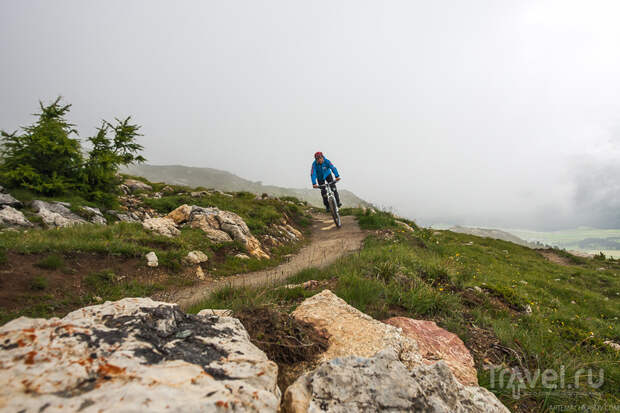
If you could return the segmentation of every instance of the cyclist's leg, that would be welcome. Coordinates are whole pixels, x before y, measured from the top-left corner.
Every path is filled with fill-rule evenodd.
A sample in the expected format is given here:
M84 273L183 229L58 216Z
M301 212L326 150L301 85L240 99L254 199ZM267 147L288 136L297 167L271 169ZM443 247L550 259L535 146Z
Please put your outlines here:
M329 206L327 198L327 192L326 188L322 187L321 189L321 193L323 200L324 205L327 211L329 211ZM324 185L325 183L326 182L322 179L317 179L319 185Z

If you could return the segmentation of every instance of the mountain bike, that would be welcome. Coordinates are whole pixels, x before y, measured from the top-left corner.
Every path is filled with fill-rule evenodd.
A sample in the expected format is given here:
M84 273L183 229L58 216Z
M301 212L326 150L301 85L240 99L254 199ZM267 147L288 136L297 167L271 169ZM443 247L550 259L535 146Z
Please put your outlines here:
M318 185L319 188L326 188L328 204L335 224L339 229L342 226L337 204L335 198L335 196L331 188L331 184L335 186L335 182L330 183L332 184L328 183L322 185Z

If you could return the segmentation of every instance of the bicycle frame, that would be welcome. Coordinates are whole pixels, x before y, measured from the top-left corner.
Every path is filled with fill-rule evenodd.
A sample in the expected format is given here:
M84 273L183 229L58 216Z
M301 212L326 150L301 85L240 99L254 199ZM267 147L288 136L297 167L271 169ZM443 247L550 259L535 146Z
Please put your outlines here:
M338 228L342 227L341 226L341 221L337 204L334 193L330 185L335 185L337 181L333 181L335 182L318 185L319 188L325 188L328 202L328 205L330 205L330 210L335 223Z

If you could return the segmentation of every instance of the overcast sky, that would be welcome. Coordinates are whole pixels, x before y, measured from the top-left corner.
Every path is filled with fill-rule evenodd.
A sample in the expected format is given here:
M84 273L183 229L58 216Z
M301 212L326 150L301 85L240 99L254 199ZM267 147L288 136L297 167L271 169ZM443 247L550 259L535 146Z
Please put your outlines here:
M49 1L3 0L0 4L0 129L13 130L32 121L39 99L49 102L60 94L73 105L70 117L84 137L92 135L100 120L131 115L142 127L145 155L151 164L178 164L224 169L251 180L288 187L308 187L313 152L320 150L340 169L344 187L368 200L425 223L437 222L539 229L569 228L584 225L620 228L620 6L619 0L489 1L234 1Z

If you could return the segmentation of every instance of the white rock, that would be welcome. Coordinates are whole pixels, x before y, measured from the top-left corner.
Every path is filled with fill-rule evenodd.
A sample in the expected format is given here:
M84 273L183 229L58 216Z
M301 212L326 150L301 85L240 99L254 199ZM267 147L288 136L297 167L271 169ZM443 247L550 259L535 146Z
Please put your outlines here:
M150 251L152 252L147 253L145 257L146 257L147 261L147 265L150 267L158 267L158 258L155 253L156 252Z
M86 206L83 206L81 209L89 216L88 220L92 223L102 225L106 225L107 221L103 215L99 208L95 208Z
M15 226L26 227L30 227L34 225L29 221L27 219L22 212L8 205L4 205L0 210L0 224L11 227Z
M173 220L169 218L150 218L145 220L144 220L142 224L145 229L151 230L157 233L168 237L172 237L176 236L181 233L176 226Z
M189 252L185 259L188 263L193 264L200 264L204 262L207 262L209 258L206 254L201 251L197 250L194 250Z
M608 346L614 350L616 351L620 351L620 344L614 342L609 340L605 341L604 340L604 344Z
M247 260L251 258L249 256L245 254L239 253L240 254L236 254L235 257L236 258L244 260Z
M9 194L7 193L0 193L0 206L4 206L5 205L13 207L21 207L22 203L18 200Z
M33 208L42 219L45 224L50 227L66 227L81 224L86 224L87 222L82 218L69 210L67 206L69 204L62 202L47 202L39 200L36 200L31 203Z
M508 409L488 390L475 386L465 386L459 383L444 362L440 361L429 366L423 365L416 367L409 371L399 359L398 355L394 349L390 348L381 351L369 358L352 356L334 359L321 365L314 371L302 376L286 390L284 398L284 409L290 413L323 412L412 412L447 413L509 413Z
M0 353L0 409L4 412L42 412L49 413L72 412L94 413L145 412L186 412L190 413L227 411L276 412L279 406L280 392L277 386L277 365L249 341L249 335L237 319L226 317L189 315L180 311L177 306L144 298L128 298L76 310L62 319L32 319L21 317L0 327L3 349Z

